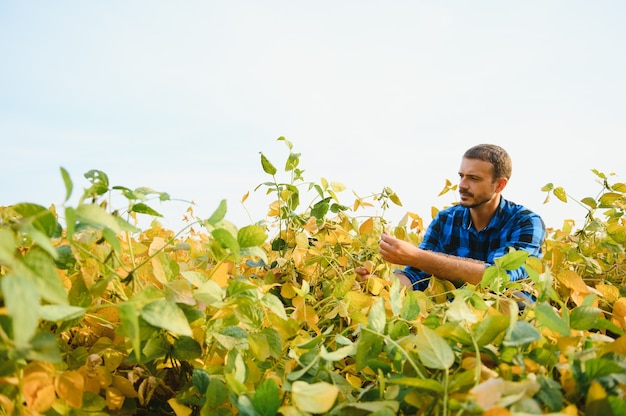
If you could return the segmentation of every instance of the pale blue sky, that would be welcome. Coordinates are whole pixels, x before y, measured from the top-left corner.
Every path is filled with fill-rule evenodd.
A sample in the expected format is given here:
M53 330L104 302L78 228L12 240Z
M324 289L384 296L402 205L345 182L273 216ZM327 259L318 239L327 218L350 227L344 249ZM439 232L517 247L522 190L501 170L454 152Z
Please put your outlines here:
M0 206L23 201L61 204L65 193L58 167L66 167L76 184L75 197L88 185L82 174L91 169L105 170L114 185L148 186L197 203L196 214L208 217L222 199L228 199L230 219L240 226L251 223L238 202L244 193L252 191L246 204L254 220L264 217L267 199L253 188L268 179L260 167L259 152L264 152L276 166L282 166L288 150L277 138L284 135L301 155L306 180L335 179L363 196L389 186L398 193L405 206L388 214L394 222L408 209L430 219L430 207L448 204L454 197L436 198L446 179L456 179L462 152L476 143L489 142L504 146L514 159L514 173L504 195L539 212L550 226L559 227L565 218L581 219L584 212L574 204L544 203L540 187L552 181L579 198L595 195L597 188L591 168L614 173L623 182L626 127L626 2L620 1L301 1L31 1L1 0L0 5L0 132L3 160L0 177ZM168 215L164 224L176 228L187 204L154 205ZM352 193L344 193L345 202L352 203Z

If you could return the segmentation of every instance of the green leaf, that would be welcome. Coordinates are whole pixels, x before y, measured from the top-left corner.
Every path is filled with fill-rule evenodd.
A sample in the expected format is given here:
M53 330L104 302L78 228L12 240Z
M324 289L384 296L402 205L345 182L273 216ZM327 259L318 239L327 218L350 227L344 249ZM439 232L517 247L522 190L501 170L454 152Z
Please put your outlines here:
M552 306L545 302L542 302L535 307L535 315L539 323L544 326L558 333L563 336L569 336L571 332L570 328L563 318L556 312Z
M588 206L592 209L596 209L597 207L597 203L595 199L590 197L584 197L580 202Z
M161 214L144 203L137 203L132 205L130 211L133 212L159 217L163 217Z
M32 248L24 257L20 266L15 268L15 273L32 281L37 287L42 298L51 303L56 304L68 304L67 292L56 270L56 266L52 257L46 252L37 248Z
M495 259L495 263L505 270L516 270L520 268L526 261L528 257L529 253L523 250L517 250L508 253L501 257L497 259Z
M474 329L477 346L482 347L490 343L498 336L507 330L510 322L510 318L503 315L493 315L495 316L490 316L477 323Z
M384 298L378 298L376 302L371 306L368 316L368 327L377 333L384 334L386 322L386 313L384 305Z
M116 233L121 231L120 226L114 216L108 213L100 206L92 204L81 204L76 209L76 219L81 222L98 228L104 228L104 227L112 229Z
M75 306L67 305L42 305L40 309L40 317L45 320L52 322L66 321L75 319L79 319L84 316L86 311L85 308Z
M271 293L267 293L261 298L261 303L271 311L279 317L284 320L288 319L285 309L284 305L279 298Z
M394 316L398 316L402 309L402 303L401 290L403 286L398 279L394 279L391 286L390 291L390 299L389 299L392 312Z
M210 410L215 408L219 406L223 403L228 399L228 391L225 384L220 380L214 377L209 384L206 391L205 398L206 400L205 405L202 410L203 410L203 414L209 415L211 414ZM205 414L205 408L207 411Z
M36 229L43 233L48 237L54 236L57 230L58 223L53 213L44 207L36 204L28 203L21 203L13 206L12 207L17 213L24 217L24 219Z
M200 345L193 338L186 336L182 336L175 340L173 346L173 357L181 361L186 361L190 362L200 357L202 353L202 349Z
M419 390L440 394L443 394L444 389L440 382L434 379L425 379L414 377L397 377L388 379L389 384L396 384L406 386L413 387Z
M448 343L434 331L426 326L422 326L415 340L417 348L417 354L425 367L437 369L448 369L454 364L455 358L454 353Z
M323 200L316 203L311 210L311 215L316 218L322 220L328 212L330 207L329 202L330 198L327 198Z
M480 283L481 288L491 287L493 283L498 277L502 277L502 275L506 273L496 266L494 265L486 268Z
M363 331L360 336L357 342L357 350L355 358L356 362L356 370L359 371L368 366L368 362L377 358L382 350L383 344L383 340L381 336L368 331Z
M27 359L35 361L42 361L52 363L57 363L61 362L61 353L58 346L57 339L53 334L46 332L39 332L30 340L31 348L27 355Z
M286 162L285 167L285 171L290 171L294 169L298 166L299 162L300 153L291 153L291 151Z
M107 175L103 172L99 170L90 170L84 174L84 177L88 179L92 183L91 187L85 190L84 194L84 198L94 196L102 195L109 190L109 179Z
M602 312L599 308L590 306L580 306L571 310L570 319L570 324L572 329L579 330L589 330L597 327L599 321L601 317Z
M243 248L254 247L262 245L267 239L267 235L263 227L256 225L250 225L242 228L238 231L237 236L237 240L239 247Z
M206 370L199 368L194 368L192 374L192 382L195 388L200 394L204 395L209 385L210 381L210 374Z
M225 249L229 249L232 255L236 257L240 256L240 248L238 243L235 237L230 232L225 229L221 228L216 228L211 233L220 247Z
M161 299L146 305L141 311L141 317L147 322L152 325L166 330L178 335L192 336L192 331L184 313L177 305L164 299Z
M210 225L214 226L225 217L227 210L227 201L225 200L221 200L219 205L218 206L218 207L213 213L206 221Z
M514 326L507 338L503 341L503 345L508 346L522 346L541 339L541 335L539 331L533 326L529 323L525 321L517 321Z
M49 254L55 259L59 258L58 257L58 253L52 242L48 236L41 232L30 224L26 224L19 227L20 231L29 237L32 241Z
M13 322L13 336L17 348L24 348L28 347L30 339L35 335L38 326L39 316L40 297L38 289L31 281L12 274L7 274L0 281L5 305Z
M61 167L60 169L62 178L63 180L66 191L65 202L67 202L71 196L71 195L73 191L73 184L70 176L68 172L65 168Z
M256 411L262 416L272 416L276 415L281 404L279 388L273 379L266 379L258 386L252 399L252 403Z
M15 259L14 257L17 249L17 242L14 233L7 229L0 229L0 264L8 265L10 266L14 263Z
M272 175L275 175L277 171L275 167L272 164L265 156L263 153L259 153L261 154L261 161L262 167L265 173Z
M67 239L71 241L74 235L76 224L77 219L76 218L76 210L72 207L66 207L65 210L66 232Z
M135 307L130 303L119 303L117 307L121 323L116 332L121 335L129 339L133 348L136 360L139 362L141 361L141 336L138 316Z

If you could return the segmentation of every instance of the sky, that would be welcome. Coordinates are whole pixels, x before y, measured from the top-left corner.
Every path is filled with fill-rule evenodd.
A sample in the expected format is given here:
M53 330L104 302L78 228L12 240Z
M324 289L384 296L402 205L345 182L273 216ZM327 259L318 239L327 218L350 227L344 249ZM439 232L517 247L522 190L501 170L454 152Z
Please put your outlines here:
M513 160L513 176L502 195L539 213L549 227L560 227L566 218L581 225L585 211L572 201L565 204L553 197L547 205L541 188L548 183L563 187L574 200L596 195L601 190L591 169L614 175L612 182L625 182L626 92L626 2L622 1L401 1L340 0L298 1L110 1L102 2L1 0L0 5L0 206L23 202L63 206L65 194L60 168L68 170L75 187L72 204L89 184L83 173L96 168L108 174L111 185L154 188L182 201L150 202L153 208L164 213L163 225L176 230L191 200L196 216L208 218L223 198L228 204L227 218L240 227L264 219L269 199L258 185L271 179L261 168L260 151L281 171L289 152L281 136L292 142L307 181L319 183L321 178L342 183L348 188L338 196L350 206L354 192L363 197L390 186L404 204L384 212L392 224L408 211L420 214L428 224L432 206L440 208L458 199L453 193L437 197L447 180L456 181L463 151L478 143L494 143L506 148ZM243 206L240 199L249 191L250 195Z

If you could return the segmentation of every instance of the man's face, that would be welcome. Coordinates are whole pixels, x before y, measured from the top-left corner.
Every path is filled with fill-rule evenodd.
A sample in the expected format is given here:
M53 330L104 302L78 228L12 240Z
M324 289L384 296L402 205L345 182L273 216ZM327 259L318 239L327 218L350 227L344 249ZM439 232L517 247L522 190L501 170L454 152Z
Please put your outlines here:
M460 204L465 207L476 208L494 200L497 191L499 190L500 182L493 180L493 166L488 162L476 159L463 158L459 172L459 190Z

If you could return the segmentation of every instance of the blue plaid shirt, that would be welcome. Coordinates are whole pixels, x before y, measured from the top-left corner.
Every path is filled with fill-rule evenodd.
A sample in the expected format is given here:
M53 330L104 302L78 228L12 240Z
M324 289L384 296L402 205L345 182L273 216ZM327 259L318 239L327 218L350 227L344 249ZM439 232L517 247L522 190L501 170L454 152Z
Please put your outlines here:
M471 219L469 208L458 205L453 206L439 212L429 226L419 248L465 258L470 258L485 262L486 266L492 265L495 259L502 256L508 252L508 248L512 247L518 250L526 250L531 256L542 257L541 248L546 235L545 226L541 217L523 206L514 203L501 198L500 203L493 217L487 227L479 231L474 228ZM428 286L430 274L410 266L406 266L403 272L410 280L415 290L425 290ZM512 281L527 277L527 272L522 268L508 272Z

